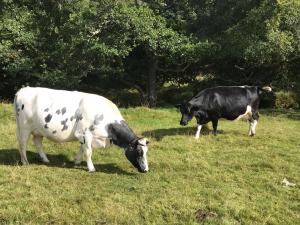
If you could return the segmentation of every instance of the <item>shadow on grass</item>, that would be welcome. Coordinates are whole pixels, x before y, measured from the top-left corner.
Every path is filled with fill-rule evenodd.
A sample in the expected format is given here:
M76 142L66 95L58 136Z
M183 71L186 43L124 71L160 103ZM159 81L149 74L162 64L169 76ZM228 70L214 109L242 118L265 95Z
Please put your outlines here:
M75 166L73 161L69 160L67 156L62 154L47 154L48 160L49 158L50 163L47 164L42 162L38 153L29 151L27 151L27 157L30 164L41 165L45 165L50 167L69 168L77 169L82 170L87 170L86 164L87 163L83 162L79 166ZM21 165L19 151L16 149L0 149L0 165L11 165L9 166ZM116 165L112 163L109 163L105 164L95 164L95 169L96 167L97 172L101 172L109 174L114 174L131 175L135 174L126 171L120 168Z
M186 127L172 128L160 129L156 129L148 131L142 133L143 136L153 137L158 141L162 140L165 136L185 135L188 136L194 136L197 130L196 126L194 127ZM210 135L212 132L208 127L204 125L201 130L201 135ZM221 130L218 130L218 134L225 133Z

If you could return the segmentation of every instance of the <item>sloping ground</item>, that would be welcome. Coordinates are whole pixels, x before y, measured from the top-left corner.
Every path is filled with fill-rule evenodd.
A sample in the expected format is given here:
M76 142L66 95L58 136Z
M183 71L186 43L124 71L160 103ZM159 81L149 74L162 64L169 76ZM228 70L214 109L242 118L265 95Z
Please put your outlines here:
M117 147L94 150L93 159L97 172L87 173L85 163L78 167L74 167L72 162L80 143L56 144L45 140L45 150L51 162L49 165L42 165L31 141L29 145L29 166L20 166L15 129L15 123L11 104L0 104L0 224L146 224L292 224L297 224L300 220L299 188L300 184L300 112L263 111L257 129L257 136L251 138L247 136L248 124L242 121L235 122L219 121L219 134L216 138L206 129L199 140L194 140L195 120L186 127L179 126L180 114L174 109L158 109L136 108L123 109L122 113L130 125L137 133L148 137L150 141L149 159L150 173L139 174L129 163ZM297 185L288 187L281 183L284 178Z

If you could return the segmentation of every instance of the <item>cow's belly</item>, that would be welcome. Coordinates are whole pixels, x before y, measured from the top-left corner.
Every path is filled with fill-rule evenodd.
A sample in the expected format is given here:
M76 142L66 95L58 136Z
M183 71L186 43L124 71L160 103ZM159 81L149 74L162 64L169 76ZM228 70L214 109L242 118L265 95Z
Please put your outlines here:
M49 123L46 126L45 123L38 122L37 120L34 124L33 122L33 128L32 133L35 135L37 135L45 137L53 141L58 142L64 142L76 140L76 138L74 135L74 126L75 125L71 126L72 125L67 123L68 129L62 130L63 128L63 126L57 122Z
M225 113L224 114L223 118L225 118L229 120L238 120L242 118L246 119L250 119L252 114L252 109L250 105L246 105L248 106L241 107L234 110L228 111Z

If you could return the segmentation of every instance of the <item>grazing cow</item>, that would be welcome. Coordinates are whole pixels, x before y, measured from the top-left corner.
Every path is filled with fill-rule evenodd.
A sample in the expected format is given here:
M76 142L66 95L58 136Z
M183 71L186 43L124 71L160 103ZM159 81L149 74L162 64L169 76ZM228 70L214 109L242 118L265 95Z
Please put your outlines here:
M148 142L146 138L138 138L128 126L115 104L103 97L97 95L74 91L52 90L54 89L25 87L17 92L14 103L16 116L18 141L19 141L19 150L22 164L28 164L26 153L26 146L31 133L33 136L33 141L43 162L48 163L49 161L43 150L42 142L43 136L55 142L64 142L77 140L81 143L81 147L75 159L75 164L81 164L82 154L85 154L87 163L88 170L92 172L96 170L91 159L92 153L92 148L104 148L110 146L112 143L124 149L125 156L139 172L148 172L147 149Z
M245 86L217 86L219 87L207 88L200 92L189 101L176 106L180 108L182 116L180 124L184 126L194 117L196 118L198 126L195 136L197 140L200 136L202 125L212 121L213 129L215 136L217 132L218 119L223 118L230 120L238 120L243 117L245 117L250 121L249 136L255 135L257 122L259 117L258 110L261 92L271 92L271 87Z

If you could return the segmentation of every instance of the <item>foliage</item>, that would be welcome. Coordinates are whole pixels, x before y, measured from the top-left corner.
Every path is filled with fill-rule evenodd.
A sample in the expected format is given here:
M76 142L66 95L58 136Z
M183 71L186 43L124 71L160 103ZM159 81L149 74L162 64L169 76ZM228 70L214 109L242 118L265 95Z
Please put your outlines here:
M280 91L281 92L276 92L275 95L276 96L275 105L276 108L285 109L295 109L299 108L299 105L297 100L297 96L296 94L292 92L288 92Z
M257 0L253 1L211 0L198 1L194 0L171 1L167 0L100 0L87 0L31 1L1 0L0 5L0 82L0 95L5 98L13 98L13 94L21 85L44 86L59 88L85 90L91 92L114 89L130 90L135 89L139 92L141 101L155 105L159 91L166 83L171 82L179 86L187 84L204 86L219 85L267 84L272 83L278 90L295 91L299 89L300 39L300 2L296 0Z

